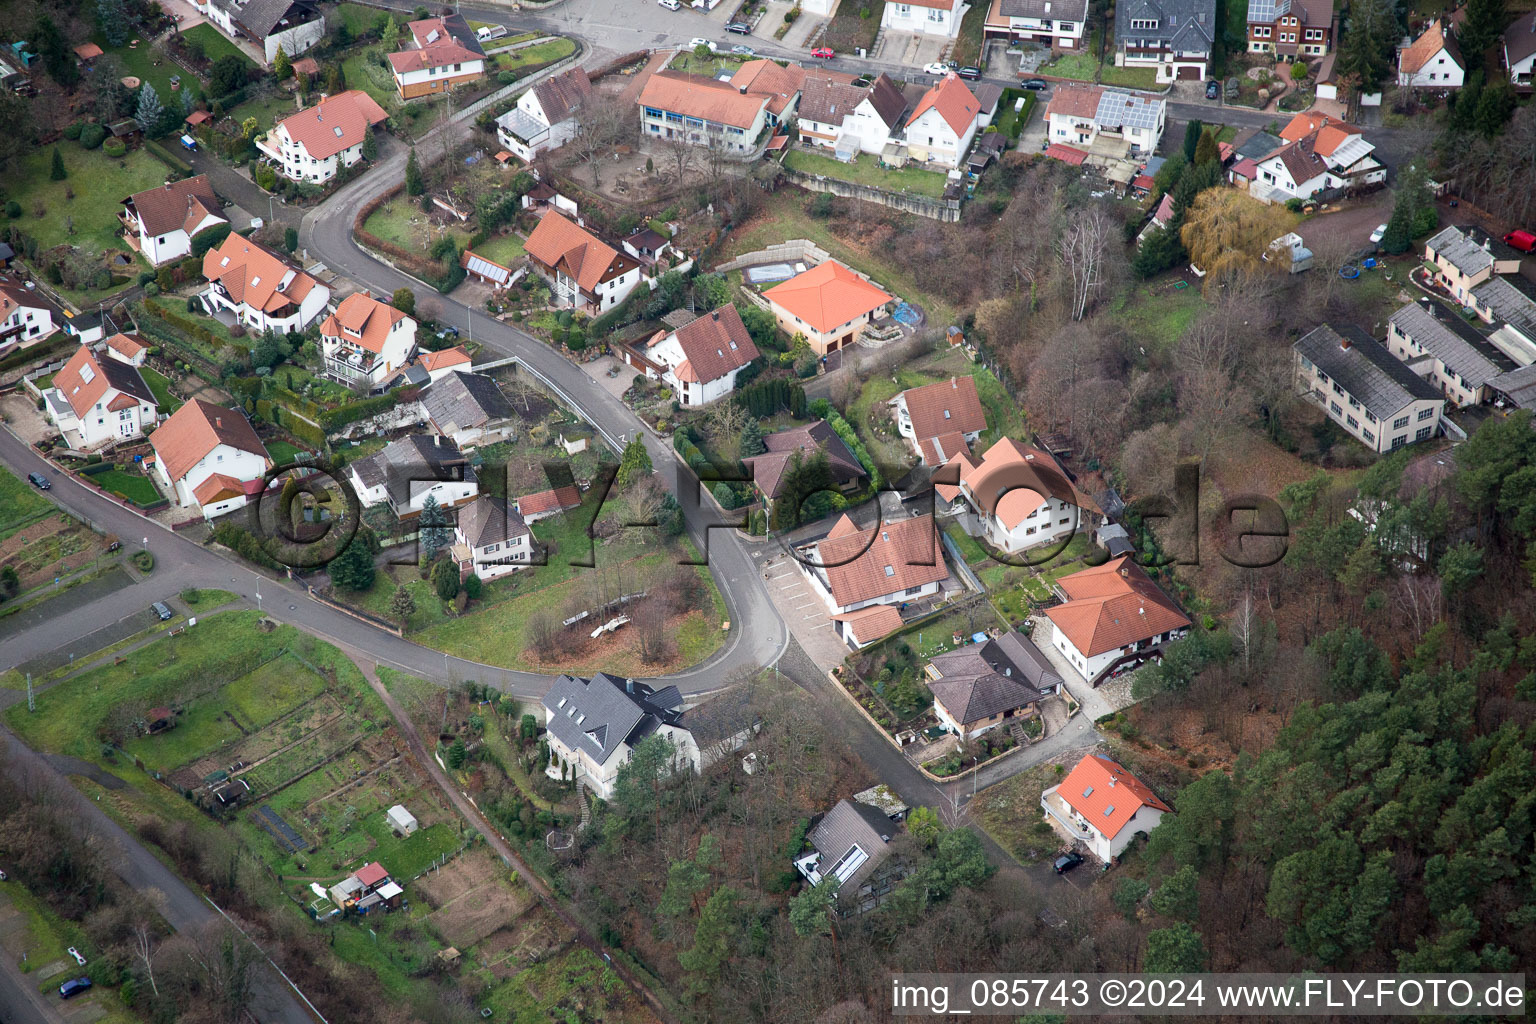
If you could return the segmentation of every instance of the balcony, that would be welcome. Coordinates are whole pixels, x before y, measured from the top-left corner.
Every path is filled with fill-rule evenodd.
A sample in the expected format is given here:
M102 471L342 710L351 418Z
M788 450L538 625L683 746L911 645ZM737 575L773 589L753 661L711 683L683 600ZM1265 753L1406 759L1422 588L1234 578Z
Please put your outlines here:
M372 353L344 346L336 346L326 352L324 358L326 374L346 384L372 383L373 372L379 359Z

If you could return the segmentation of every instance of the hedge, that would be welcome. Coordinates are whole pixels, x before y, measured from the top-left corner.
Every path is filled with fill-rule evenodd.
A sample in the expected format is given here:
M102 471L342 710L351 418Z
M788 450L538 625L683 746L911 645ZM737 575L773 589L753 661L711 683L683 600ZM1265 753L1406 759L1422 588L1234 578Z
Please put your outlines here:
M787 410L797 418L804 417L806 409L806 400L803 388L798 384L785 378L775 378L738 389L734 396L737 403L758 418L770 417L781 411Z
M871 487L877 490L882 486L883 479L865 446L851 426L826 399L818 399L810 403L809 409L812 416L826 420L863 466L870 476Z
M267 552L259 540L244 528L228 523L222 523L214 528L212 540L233 551L241 557L255 564L276 570L283 568L281 564Z
M381 239L366 230L364 226L369 217L381 206L401 193L405 187L403 183L395 188L380 194L363 206L354 219L353 236L356 241L391 258L398 269L423 281L445 295L462 282L467 274L459 264L459 253L455 250L450 264L421 259L420 254Z
M324 414L325 410L312 400L304 397L288 388L274 383L268 385L267 390L285 407L310 420L320 421Z
M328 432L337 430L349 424L369 417L393 408L398 404L400 388L389 393L361 400L322 412L318 418L320 426Z
M73 336L60 330L50 341L18 350L0 359L0 373L21 366L52 361L51 357L71 353L80 346Z
M324 430L304 420L291 416L284 421L283 428L299 439L308 443L319 451L327 451L327 436Z
M184 175L190 175L193 169L191 165L159 142L147 139L144 143L145 149L172 169L178 171Z

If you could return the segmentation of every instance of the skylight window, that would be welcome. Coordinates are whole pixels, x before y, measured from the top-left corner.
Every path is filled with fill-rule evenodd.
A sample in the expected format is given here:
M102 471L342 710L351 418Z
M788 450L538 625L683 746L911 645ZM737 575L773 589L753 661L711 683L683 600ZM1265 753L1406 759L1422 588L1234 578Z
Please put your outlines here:
M256 276L258 277L253 278L251 284L253 288L260 285L261 280L260 276Z
M894 575L894 571L892 566L888 565L884 567L886 577L890 577Z
M1106 817L1112 816L1115 810L1115 805L1108 805L1103 812Z
M1083 792L1083 797L1086 798L1091 796L1094 790L1092 786L1086 787Z
M94 380L95 373L91 366L87 365L83 365L80 370L80 376L83 382L88 384Z
M947 420L951 418L951 413L949 409L944 409L944 418Z
M344 133L342 128L338 126L333 126L333 131L336 137L341 138Z
M569 698L562 697L558 703L556 708L563 708L567 702Z
M222 258L220 265L222 267L227 267L229 263L229 257L226 256Z

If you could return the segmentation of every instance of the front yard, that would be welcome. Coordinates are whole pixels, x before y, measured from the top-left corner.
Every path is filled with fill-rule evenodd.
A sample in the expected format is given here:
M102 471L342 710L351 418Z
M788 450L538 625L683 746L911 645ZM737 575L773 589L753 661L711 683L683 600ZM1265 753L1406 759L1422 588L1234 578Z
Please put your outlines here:
M49 180L53 147L39 147L17 161L6 181L9 197L21 206L22 216L11 223L34 238L44 250L65 243L91 251L127 248L116 236L122 198L164 184L168 168L142 148L129 151L121 160L107 157L102 149L86 150L77 143L62 139L57 145L68 175L61 181Z
M1113 46L1107 48L1102 66L1098 59L1101 29L1095 29L1083 51L1060 54L1039 68L1041 72L1059 77L1092 83L1097 82L1107 85L1138 89L1152 90L1158 88L1156 69L1143 67L1116 67L1114 60Z
M871 154L859 154L853 162L845 163L834 158L793 148L785 154L784 165L793 170L896 192L905 192L936 199L941 196L947 179L945 174L916 167L907 167L896 169L882 167L878 158Z
M476 254L505 266L511 266L524 255L524 240L514 232L509 232L488 239L473 249Z
M242 50L221 33L211 24L205 22L186 30L182 36L188 43L200 47L205 58L210 62L215 62L224 57L232 55L237 56L248 65L254 66L254 61Z
M435 240L446 234L453 237L462 249L469 241L471 233L462 227L437 223L416 204L401 195L380 206L364 223L365 230L383 240L410 250L427 251Z
M518 49L501 52L494 55L494 68L498 71L517 70L535 65L552 63L569 56L576 51L576 43L568 38L560 37L525 46Z

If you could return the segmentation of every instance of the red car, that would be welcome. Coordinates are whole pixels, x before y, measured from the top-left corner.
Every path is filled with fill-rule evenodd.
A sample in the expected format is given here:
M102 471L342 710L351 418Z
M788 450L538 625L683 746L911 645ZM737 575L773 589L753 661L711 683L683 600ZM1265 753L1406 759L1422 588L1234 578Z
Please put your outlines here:
M834 51L829 48L814 48L810 54L811 57L821 59L830 59L835 56Z

